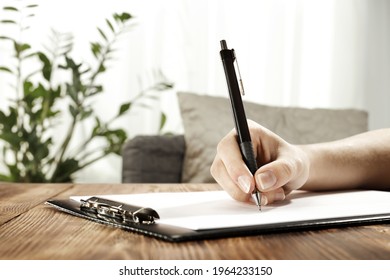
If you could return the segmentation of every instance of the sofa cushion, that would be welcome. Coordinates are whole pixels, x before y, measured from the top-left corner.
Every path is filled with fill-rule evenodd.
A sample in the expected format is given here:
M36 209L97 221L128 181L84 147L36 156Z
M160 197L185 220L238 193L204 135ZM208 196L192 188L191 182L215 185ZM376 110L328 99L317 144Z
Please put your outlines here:
M215 155L217 144L234 126L229 98L193 94L182 92L178 94L179 105L183 122L186 147L183 164L182 181L196 183L214 182L209 170ZM247 118L257 122L278 134L290 143L303 144L330 141L346 137L366 131L368 127L368 115L366 111L353 109L314 109L286 107L269 106L248 102L244 102Z
M183 160L185 144L183 135L141 135L135 137L127 142L123 147L122 154L123 161L122 164L122 183L177 183L181 182Z

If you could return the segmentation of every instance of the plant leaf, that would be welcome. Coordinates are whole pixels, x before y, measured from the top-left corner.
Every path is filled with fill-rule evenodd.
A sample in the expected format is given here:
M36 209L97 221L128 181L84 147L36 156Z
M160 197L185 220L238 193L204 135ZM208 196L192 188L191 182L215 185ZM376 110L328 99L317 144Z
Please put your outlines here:
M13 74L13 71L9 68L4 66L0 66L0 71L12 73L10 74Z
M0 124L3 124L7 122L7 117L3 111L0 111Z
M0 181L8 182L12 182L13 180L13 178L11 176L2 174L0 172Z
M70 182L71 180L71 175L75 172L79 170L80 166L78 161L72 158L69 158L58 164L58 168L57 169L58 171L53 179L54 182Z
M1 112L0 117L0 122L2 123L3 127L3 132L1 133L4 133L4 131L9 131L10 133L17 123L17 109L13 107L9 107L9 115L5 115L5 113L3 112ZM3 134L0 134L0 138L1 136Z
M16 7L6 6L7 7L3 7L3 10L11 11L15 11L18 12L19 11Z
M96 28L98 29L98 31L103 38L107 41L108 41L108 39L106 35L104 33L100 28Z
M30 45L25 43L21 44L15 41L14 42L14 48L15 52L19 55L25 51L31 48L31 46Z
M115 33L115 30L111 22L107 19L106 18L106 22L112 32Z
M131 108L132 102L127 102L129 103L122 104L120 107L120 109L118 115L119 116L123 115L125 113Z
M0 22L6 24L18 24L13 20L1 20Z
M101 64L99 67L98 72L101 73L106 71L106 66L105 68L104 64Z
M74 119L75 117L76 119L78 112L78 111L74 106L70 105L69 106L69 111Z
M6 36L0 36L0 39L3 40L9 40L14 41L14 39L10 37Z
M16 165L10 164L8 165L7 166L7 167L10 173L10 176L11 180L15 182L15 181L19 181L20 177L20 173L21 173L19 169Z
M91 46L91 50L95 57L98 58L101 53L102 46L100 45L102 44L97 43L93 43L92 41Z
M51 77L52 69L52 65L50 61L46 55L44 53L40 52L39 51L38 56L39 58L43 64L42 70L42 74L44 78L48 81L50 81Z
M18 137L15 133L9 132L4 132L0 134L0 139L4 140L4 141L9 143L12 147L19 147L19 144L21 140L19 136Z
M80 121L88 118L93 114L93 110L91 109L87 109L89 110L85 110L81 112L81 114Z
M114 16L113 16L116 21L123 23L132 18L132 17L129 13L123 12L125 13L119 14L115 13Z
M31 5L27 5L26 8L35 8L39 6L36 4L29 4Z
M161 115L160 125L159 130L161 131L162 129L165 125L167 118L166 114L162 112Z

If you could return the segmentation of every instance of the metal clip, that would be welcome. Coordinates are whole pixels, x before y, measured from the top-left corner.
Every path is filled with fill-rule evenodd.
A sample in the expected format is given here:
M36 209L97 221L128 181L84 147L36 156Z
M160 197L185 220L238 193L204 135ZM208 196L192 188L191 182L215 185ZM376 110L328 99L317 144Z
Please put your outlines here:
M244 87L241 75L239 68L238 62L234 49L232 49L233 56L236 66L235 68L237 69L236 73L237 73L239 85L241 95L244 96L245 94Z
M133 223L140 224L153 224L159 217L158 213L154 210L150 208L144 208L120 203L110 200L96 197L92 197L86 200L81 200L80 209L94 214L99 218L112 222L119 222L123 224L129 224Z

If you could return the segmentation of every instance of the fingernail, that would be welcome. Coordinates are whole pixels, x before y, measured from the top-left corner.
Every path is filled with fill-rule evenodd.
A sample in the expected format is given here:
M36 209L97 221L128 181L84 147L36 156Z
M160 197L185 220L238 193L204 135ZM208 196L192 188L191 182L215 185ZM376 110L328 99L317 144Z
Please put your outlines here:
M278 192L276 193L275 194L275 198L274 196L275 201L283 201L285 199L285 195L284 192Z
M266 171L257 175L257 180L259 184L259 187L263 190L267 190L275 185L275 184L277 180L273 172L271 171Z
M264 206L268 204L268 198L264 195L262 195L261 198L261 205Z
M251 179L247 176L243 175L238 178L238 184L241 189L246 193L249 193L251 186Z

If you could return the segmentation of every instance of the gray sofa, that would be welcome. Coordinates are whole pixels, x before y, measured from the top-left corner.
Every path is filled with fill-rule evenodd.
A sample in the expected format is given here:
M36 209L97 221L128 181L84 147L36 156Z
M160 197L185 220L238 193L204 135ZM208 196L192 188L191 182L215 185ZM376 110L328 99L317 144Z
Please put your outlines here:
M122 154L123 158L122 182L127 183L200 183L215 182L210 174L209 169L215 154L217 144L223 136L233 128L233 122L229 99L221 97L216 97L186 93L178 93L178 99L184 130L184 135L172 135L138 136L130 140L124 145ZM284 107L270 106L244 102L248 119L254 120L278 134L291 143L298 144L304 144L329 141L339 139L363 132L368 130L368 113L362 110L350 109L312 109L293 107Z
M127 183L181 183L183 161L185 152L185 141L183 135L167 136L157 135L155 136L137 136L125 144L122 153L123 160L122 169L122 182Z

